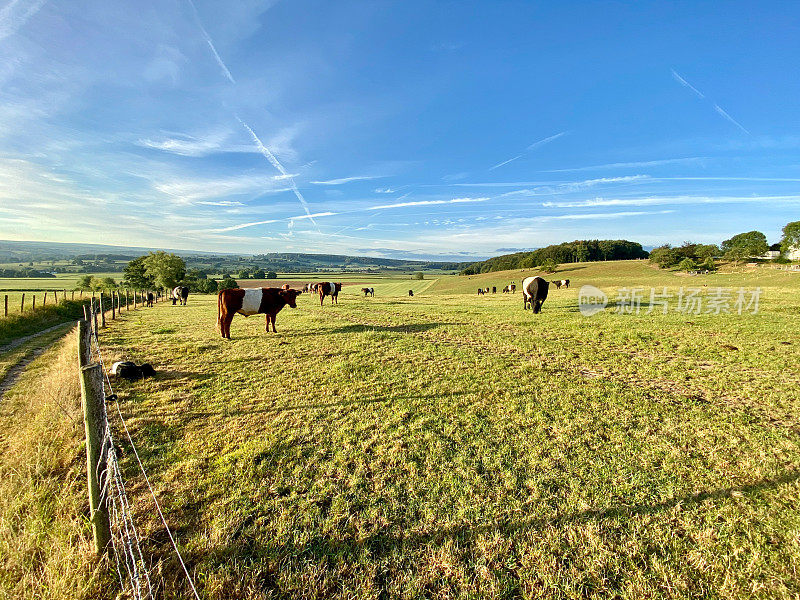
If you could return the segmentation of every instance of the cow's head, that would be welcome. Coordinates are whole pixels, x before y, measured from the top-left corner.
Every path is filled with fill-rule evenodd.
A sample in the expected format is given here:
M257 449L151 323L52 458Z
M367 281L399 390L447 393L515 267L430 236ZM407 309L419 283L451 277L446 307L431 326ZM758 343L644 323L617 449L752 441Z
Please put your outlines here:
M297 296L301 294L301 290L289 289L281 289L279 292L280 295L286 302L291 308L297 308L295 300Z

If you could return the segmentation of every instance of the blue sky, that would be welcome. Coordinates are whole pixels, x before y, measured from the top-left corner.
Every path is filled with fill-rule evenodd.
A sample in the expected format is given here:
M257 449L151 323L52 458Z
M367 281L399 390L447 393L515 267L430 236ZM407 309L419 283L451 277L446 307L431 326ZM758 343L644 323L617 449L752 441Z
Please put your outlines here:
M595 2L247 1L161 0L152 2L0 0L0 238L151 246L233 252L326 252L388 256L473 257L582 238L625 238L651 245L688 240L717 243L738 232L759 228L775 243L785 222L800 219L800 77L795 66L800 55L800 4L792 2Z

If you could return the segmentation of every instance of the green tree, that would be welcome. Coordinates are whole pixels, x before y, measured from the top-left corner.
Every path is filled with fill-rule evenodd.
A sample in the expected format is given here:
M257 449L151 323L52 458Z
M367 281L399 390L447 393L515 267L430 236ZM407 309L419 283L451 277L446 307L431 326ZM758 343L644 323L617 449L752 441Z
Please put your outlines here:
M161 251L149 253L144 259L145 267L147 276L152 278L155 286L160 288L171 289L175 287L180 281L184 279L186 272L186 266L183 259L174 254Z
M219 291L227 289L235 289L239 288L238 283L231 277L226 275L217 285Z
M716 265L714 259L710 256L705 259L705 260L702 264L702 268L707 270L710 271L715 271L716 269Z
M268 279L277 279L277 273L273 271L269 271L268 273L267 271L265 278Z
M698 259L707 259L712 258L716 256L720 256L722 253L720 249L717 245L713 244L706 245L698 245L695 252Z
M584 262L588 260L589 256L589 252L585 244L579 243L575 250L575 256L576 262Z
M252 275L253 279L265 279L266 275L265 271L262 269L258 269L252 273L254 274Z
M249 271L242 269L238 274L238 278L241 279L250 279L251 275Z
M99 291L106 291L116 289L117 285L114 279L110 277L96 278L98 277L91 277L91 289Z
M682 271L687 272L693 271L697 269L697 266L694 260L690 258L685 258L678 264L678 270Z
M123 271L123 284L135 289L149 289L153 288L155 283L152 276L148 276L145 262L146 256L142 256L128 262Z
M198 280L196 287L196 291L200 293L208 294L212 294L218 292L218 281L211 279L207 278Z
M413 272L412 279L417 280L424 280L424 274L422 271L418 271L414 273Z
M723 241L722 248L726 258L736 261L742 261L748 258L760 256L767 252L769 247L767 243L766 236L757 230L738 234L727 240Z
M552 259L547 259L538 267L546 273L553 273L558 269L558 264Z
M84 275L79 278L76 285L76 289L81 290L87 291L92 289L92 279L93 279L91 275Z
M800 249L800 221L794 221L786 224L782 230L783 236L781 242L781 251L783 255L788 257L789 252L794 249Z

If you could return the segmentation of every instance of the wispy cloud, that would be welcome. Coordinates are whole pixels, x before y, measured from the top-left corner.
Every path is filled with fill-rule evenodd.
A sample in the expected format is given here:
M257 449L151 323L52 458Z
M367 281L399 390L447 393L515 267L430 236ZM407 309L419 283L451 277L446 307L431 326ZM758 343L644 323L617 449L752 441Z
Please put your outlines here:
M621 206L634 206L704 204L749 203L765 203L769 204L788 203L800 203L800 196L796 195L774 196L695 196L684 195L680 196L654 196L627 198L597 198L583 201L553 202L546 202L541 205L547 208L583 208Z
M609 163L603 164L569 168L553 169L540 171L545 173L566 172L596 170L620 168L635 168L657 166L672 164L701 163L704 161L711 160L710 157L685 157L681 158L659 159L655 160L628 162Z
M198 26L216 61L226 78L232 83L236 83L230 71L220 56L210 36L203 25L196 7L193 0L188 0L191 7Z
M363 175L361 176L353 176L334 179L328 180L322 180L310 181L311 184L322 185L327 185L331 186L340 185L356 181L379 179L383 176L369 176Z
M227 227L213 230L216 232L229 232L256 226L281 222L290 222L301 220L318 218L338 215L339 213L334 212L319 212L319 213L299 215L278 219L271 219L267 220L243 223Z
M678 82L692 91L701 99L710 102L717 113L729 122L748 135L751 135L749 131L744 127L722 108L693 86L683 77L677 73L674 69L671 69L672 77Z
M248 145L230 145L225 143L228 137L227 133L215 132L200 138L188 135L167 137L159 139L142 138L135 143L141 147L154 149L183 156L194 157L201 157L216 153L226 152L237 153L254 153L255 149Z
M529 152L535 149L551 142L565 135L568 132L564 131L537 141L529 145L524 152L520 154L495 165L489 168L489 172L510 163L522 157Z
M471 203L478 202L485 202L491 198L485 197L481 197L479 198L457 198L446 200L432 200L414 201L390 204L373 206L367 208L367 210L377 210L395 208L414 206L440 205L445 204Z
M0 41L14 34L33 16L42 8L47 0L36 0L29 2L22 0L10 0L12 1L0 10Z

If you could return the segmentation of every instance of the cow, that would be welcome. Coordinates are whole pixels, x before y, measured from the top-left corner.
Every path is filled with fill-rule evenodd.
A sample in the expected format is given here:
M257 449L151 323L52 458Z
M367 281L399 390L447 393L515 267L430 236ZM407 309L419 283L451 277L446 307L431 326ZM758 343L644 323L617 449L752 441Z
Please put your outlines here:
M369 295L374 297L374 288L370 287L363 287L365 288L361 288L361 290L364 294L365 297Z
M189 291L188 287L182 286L176 286L172 291L171 300L172 298L172 304L176 305L179 301L181 305L185 306L187 302Z
M515 283L512 282L512 284L510 284L510 289L511 293L515 293L516 289L516 287Z
M539 313L543 303L547 297L549 288L549 284L544 278L537 276L527 278L523 281L522 286L524 305L524 309L526 309L529 302L534 314Z
M551 281L550 283L554 284L556 287L556 289L560 289L562 287L568 288L570 282L567 278L566 280L561 280Z
M413 295L413 289L409 289L408 293L409 297L413 297L414 293Z
M223 338L231 339L230 334L230 326L235 314L239 313L246 317L256 314L266 314L266 325L265 329L268 333L271 322L273 333L276 333L275 324L276 315L287 304L292 308L297 308L296 297L302 292L292 289L266 288L239 288L222 290L218 294L218 327Z
M496 286L493 286L492 289L492 294L496 294L497 293L497 289Z
M478 295L484 295L485 293L483 288L478 288Z
M148 292L146 298L146 306L149 307L153 307L154 303L154 295L152 292Z
M338 293L341 291L342 283L326 282L316 284L320 299L320 305L323 305L324 296L330 295L332 305L334 302L338 305Z
M502 293L509 293L510 291L510 287L511 286L507 285L502 288Z

